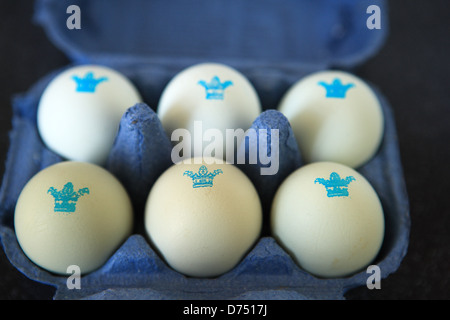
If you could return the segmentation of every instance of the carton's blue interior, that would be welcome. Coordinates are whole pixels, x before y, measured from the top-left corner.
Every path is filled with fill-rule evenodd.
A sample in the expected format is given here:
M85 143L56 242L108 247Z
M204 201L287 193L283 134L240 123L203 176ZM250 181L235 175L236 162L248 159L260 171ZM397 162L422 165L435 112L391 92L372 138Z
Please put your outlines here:
M162 138L157 141L158 121L154 114L161 92L173 75L181 69L197 62L214 61L228 64L242 71L255 86L265 111L275 108L288 87L307 73L326 68L349 68L363 62L378 51L387 33L387 28L375 31L366 29L366 7L377 3L387 13L385 1L324 1L273 0L221 1L114 1L98 0L82 1L38 0L36 4L36 19L46 30L50 39L76 63L97 63L111 66L126 75L136 85L149 109L144 104L130 109L141 123L140 130L149 137L145 151L136 158L147 157L149 174L156 167L160 173L167 165L167 142ZM341 298L346 289L366 283L367 275L364 271L343 279L318 279L302 271L269 235L265 235L234 270L216 279L189 279L169 269L148 244L143 233L137 230L102 268L83 278L84 290L75 292L66 289L64 277L58 277L37 267L25 257L18 246L13 229L13 214L15 202L23 186L31 176L43 168L62 159L44 146L36 130L36 110L40 96L46 85L60 70L56 70L14 101L13 127L5 175L0 192L0 236L7 256L16 267L32 279L58 287L56 298L207 298L268 299ZM386 217L386 235L382 250L376 260L384 277L397 269L408 245L409 221L408 201L404 185L393 116L387 100L377 91L386 118L386 128L383 142L376 156L359 170L373 185L381 198ZM133 135L121 128L108 167L114 174L124 177L141 174L142 165L122 145L133 146ZM252 168L242 168L252 179L260 193L272 194L282 176L269 181L258 175L252 175ZM81 8L81 30L66 29L66 8L74 3ZM139 180L145 192L140 194L123 178L132 198L142 200L157 175ZM293 153L294 162L283 164L281 172L285 176L302 163ZM273 113L275 126L280 125L282 130L289 130L281 116ZM261 124L261 118L269 114L264 112L254 123ZM160 151L155 157L155 148ZM387 27L385 15L383 25Z

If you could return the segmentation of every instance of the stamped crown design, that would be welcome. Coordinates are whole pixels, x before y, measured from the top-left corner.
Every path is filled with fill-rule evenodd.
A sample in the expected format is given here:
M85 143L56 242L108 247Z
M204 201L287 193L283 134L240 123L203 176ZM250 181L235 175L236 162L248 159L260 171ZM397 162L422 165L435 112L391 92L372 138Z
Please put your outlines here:
M234 84L233 83L233 82L228 80L223 82L221 82L218 76L213 76L210 82L208 84L206 81L202 80L198 81L198 84L202 85L205 89L206 96L205 98L209 100L212 99L219 100L223 100L224 98L224 92L226 88Z
M342 180L338 173L332 172L329 180L322 178L317 178L314 183L319 183L325 186L327 193L327 197L345 197L349 196L348 186L351 182L357 180L353 176L349 176Z
M95 92L97 85L102 82L108 80L108 78L106 77L101 77L97 79L94 78L93 72L88 71L83 78L81 78L76 75L72 76L72 78L76 83L77 84L76 91L79 92L87 92L91 93Z
M203 164L199 169L198 173L194 173L191 171L185 171L183 175L186 175L192 178L193 184L193 188L206 187L213 187L213 181L215 176L224 172L220 169L214 170L212 173L208 171L207 167Z
M326 97L329 98L339 98L344 99L346 96L347 91L351 88L355 86L353 83L349 83L345 85L343 84L339 78L335 78L332 82L332 83L329 84L323 81L319 81L318 84L322 86L326 89Z
M64 185L63 190L57 191L54 187L50 187L47 192L51 194L54 198L55 205L54 208L54 212L75 212L76 208L76 204L78 200L78 198L86 194L89 194L89 188L84 188L77 190L79 191L74 191L73 183L69 182Z

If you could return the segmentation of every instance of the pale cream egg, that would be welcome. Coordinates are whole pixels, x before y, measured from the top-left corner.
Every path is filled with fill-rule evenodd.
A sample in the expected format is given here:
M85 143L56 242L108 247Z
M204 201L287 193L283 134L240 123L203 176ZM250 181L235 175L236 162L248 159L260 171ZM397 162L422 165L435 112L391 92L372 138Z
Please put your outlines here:
M125 189L113 175L104 169L94 164L80 162L64 161L43 169L30 179L21 192L16 205L14 220L15 232L20 246L28 258L40 267L57 274L66 274L68 267L73 265L77 266L82 274L88 273L102 266L131 233L133 222L133 211L131 202Z
M108 67L97 65L80 65L65 70L52 79L42 94L37 111L37 125L41 138L47 147L67 160L82 161L103 165L105 163L117 133L121 117L126 110L142 100L140 95L132 82L119 72Z
M179 272L188 276L199 277L216 277L230 270L238 264L255 243L260 235L262 223L262 210L259 197L253 185L246 175L232 164L224 163L217 163L215 158L203 159L197 158L187 160L174 165L161 175L151 190L147 202L145 212L145 225L151 244L171 267Z
M184 69L173 77L166 86L160 98L157 109L157 113L165 130L170 137L175 130L183 129L188 131L192 141L196 140L200 148L194 148L194 142L190 143L190 153L186 158L202 156L218 156L214 154L203 154L204 149L212 145L222 149L222 158L226 159L226 145L235 150L238 144L231 141L226 141L226 130L246 130L250 128L254 120L258 117L262 110L258 94L250 81L239 71L227 65L219 63L200 63ZM214 136L217 141L208 141L211 130L215 130L219 133Z
M325 278L344 277L360 270L370 264L378 254L384 239L384 214L382 204L377 194L366 178L350 167L341 164L329 162L316 162L299 168L290 175L281 185L275 195L271 212L271 225L273 236L303 269L314 275Z
M301 79L290 88L281 99L278 110L284 114L290 122L300 149L307 162L324 161L338 162L356 168L366 163L376 154L382 139L384 128L384 117L379 99L369 85L359 78L349 73L341 71L321 71L309 75Z

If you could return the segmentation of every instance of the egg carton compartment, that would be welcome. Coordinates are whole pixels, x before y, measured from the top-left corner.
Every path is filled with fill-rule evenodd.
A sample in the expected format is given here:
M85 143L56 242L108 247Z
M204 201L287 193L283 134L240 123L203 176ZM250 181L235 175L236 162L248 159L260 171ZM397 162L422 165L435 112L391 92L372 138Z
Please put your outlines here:
M66 276L57 276L37 266L26 257L19 246L14 231L14 207L22 188L33 175L50 165L64 160L45 147L40 138L36 126L36 112L41 94L53 77L62 71L56 71L40 81L26 93L15 97L13 104L12 130L10 134L10 144L5 173L0 192L0 238L6 254L14 266L29 278L56 287L55 299L324 299L343 299L346 291L357 286L365 285L369 275L363 270L348 277L333 279L321 279L303 271L269 234L268 216L273 195L285 177L304 164L287 119L275 109L277 98L298 79L298 75L290 77L280 72L259 72L244 71L261 97L272 97L268 99L261 98L265 110L254 122L253 127L280 129L280 167L277 174L264 176L259 174L260 165L244 165L240 167L253 182L263 202L264 224L261 237L245 257L235 268L219 277L208 279L187 277L171 269L150 245L144 230L143 207L150 188L162 172L171 165L170 153L172 146L154 110L159 93L177 70L163 72L152 65L112 66L125 75L141 90L144 100L154 103L152 107L144 102L131 106L123 116L114 146L110 153L106 168L119 178L129 193L135 208L135 223L134 232L106 263L99 269L82 277L80 290L68 290ZM382 143L374 158L357 170L371 183L381 200L385 217L385 236L381 250L373 263L380 267L382 279L396 271L407 250L409 234L409 208L398 147L393 113L387 101L376 88L372 86L381 102L385 120L385 129Z

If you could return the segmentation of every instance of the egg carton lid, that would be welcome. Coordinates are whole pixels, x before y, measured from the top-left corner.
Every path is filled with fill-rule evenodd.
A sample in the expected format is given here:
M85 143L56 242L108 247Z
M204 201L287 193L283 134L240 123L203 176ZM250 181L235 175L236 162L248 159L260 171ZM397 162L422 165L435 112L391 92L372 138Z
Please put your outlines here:
M168 66L179 69L203 61L216 60L237 67L294 70L353 67L365 61L377 53L384 43L389 30L388 9L386 0L315 0L286 0L281 2L268 0L224 1L199 0L186 2L181 0L167 1L112 0L107 1L65 0L36 0L34 20L45 29L50 40L72 60L79 63L93 63L107 60L116 63L151 63ZM65 25L72 12L64 14L70 5L77 5L80 9L80 29L70 29ZM379 6L382 28L369 30L367 23L371 13L366 12L371 5Z

